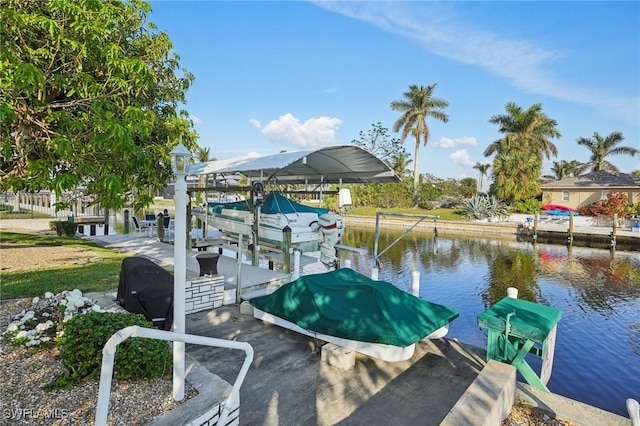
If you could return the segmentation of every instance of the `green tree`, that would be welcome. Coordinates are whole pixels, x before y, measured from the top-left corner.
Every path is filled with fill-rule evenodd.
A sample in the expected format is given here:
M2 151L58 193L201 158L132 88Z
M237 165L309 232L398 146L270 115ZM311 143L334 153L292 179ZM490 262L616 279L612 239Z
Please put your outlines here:
M625 146L617 146L625 139L621 132L613 132L604 138L595 131L592 138L586 138L582 137L577 140L578 144L586 147L591 152L591 156L587 165L593 171L604 171L619 172L618 168L613 164L606 160L607 157L614 155L629 155L633 157L640 152L637 148Z
M543 113L541 104L535 104L525 110L512 102L507 104L505 108L506 114L493 116L489 119L489 123L499 125L503 137L495 141L488 146L484 153L486 157L496 154L493 163L493 173L494 179L490 190L498 196L511 202L536 196L539 192L539 178L541 174L543 157L549 159L553 156L557 156L557 148L549 139L559 137L560 133L556 128L557 122L549 118Z
M163 188L171 178L168 154L182 134L186 147L193 147L196 134L187 113L177 107L185 101L185 94L194 77L179 66L179 60L166 33L158 31L153 23L147 21L150 5L140 0L117 1L21 0L4 0L0 12L2 47L0 58L0 175L0 190L31 191L50 189L59 194L81 186L106 208L118 208L131 203L135 209L148 205L155 190Z
M476 162L476 163L473 167L473 169L475 169L479 171L478 192L482 192L483 182L483 178L484 176L488 176L488 170L490 169L491 165L490 163L484 163Z
M373 127L366 132L362 131L359 132L359 139L352 140L352 144L360 147L370 152L385 161L388 165L392 166L395 159L405 154L405 150L399 139L391 137L388 130L379 122L371 125Z
M421 144L426 146L430 136L430 132L426 120L428 116L447 123L449 117L441 110L449 106L447 101L433 96L433 92L436 86L435 82L434 85L426 86L409 85L409 90L403 94L403 99L391 102L390 108L395 111L401 111L403 115L393 124L393 131L398 132L402 130L400 140L402 144L410 133L415 137L414 172L414 205L418 205L419 199L419 151Z

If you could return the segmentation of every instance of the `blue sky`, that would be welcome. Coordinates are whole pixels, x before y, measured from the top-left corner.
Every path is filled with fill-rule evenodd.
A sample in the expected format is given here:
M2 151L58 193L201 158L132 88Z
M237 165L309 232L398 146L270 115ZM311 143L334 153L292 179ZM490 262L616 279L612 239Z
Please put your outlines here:
M511 101L524 108L540 102L546 114L557 121L562 137L553 141L560 151L556 160L587 160L590 152L576 143L577 138L620 131L625 137L624 145L640 148L640 2L497 2L417 2L288 2L151 1L153 10L148 19L169 34L182 65L197 77L188 94L186 107L200 136L198 145L210 148L211 156L219 159L348 144L379 121L390 130L401 113L390 110L390 103L401 98L411 84L425 85L438 84L433 94L448 101L448 123L428 119L431 135L428 145L420 148L420 170L444 178L478 177L473 164L492 162L482 154L488 145L500 137L497 126L487 122L491 116L505 113L504 106ZM640 157L616 156L610 158L624 173L640 169ZM413 158L414 141L406 139L404 146ZM549 173L552 161L545 161L545 173Z

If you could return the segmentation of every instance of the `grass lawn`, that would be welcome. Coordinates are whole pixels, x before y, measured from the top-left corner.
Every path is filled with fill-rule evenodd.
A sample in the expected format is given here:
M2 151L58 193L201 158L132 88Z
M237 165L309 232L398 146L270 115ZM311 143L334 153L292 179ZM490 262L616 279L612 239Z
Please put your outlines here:
M440 208L429 210L418 208L396 208L382 209L371 207L357 207L348 211L348 214L354 215L371 216L375 216L377 212L404 213L418 215L435 215L440 216L440 220L451 220L468 221L468 218L461 214L459 209L444 208Z
M104 248L92 242L78 238L69 238L53 236L0 232L0 240L4 243L12 243L40 247L44 250L55 250L60 247L67 247L89 249L96 253L101 260L82 264L59 266L48 268L14 271L15 272L0 271L0 298L5 299L10 298L42 296L46 292L58 293L65 290L78 289L84 293L110 290L118 287L121 264L126 255Z

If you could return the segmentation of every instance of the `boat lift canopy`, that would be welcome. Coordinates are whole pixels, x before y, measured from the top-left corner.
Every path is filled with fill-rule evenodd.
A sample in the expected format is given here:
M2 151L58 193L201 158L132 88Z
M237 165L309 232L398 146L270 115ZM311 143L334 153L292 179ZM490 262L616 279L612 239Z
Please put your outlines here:
M390 167L375 155L355 145L339 145L319 149L280 153L266 156L209 161L190 165L188 175L234 174L239 173L246 176L249 180L254 182L274 179L284 184L329 183L385 183L400 182L401 180Z

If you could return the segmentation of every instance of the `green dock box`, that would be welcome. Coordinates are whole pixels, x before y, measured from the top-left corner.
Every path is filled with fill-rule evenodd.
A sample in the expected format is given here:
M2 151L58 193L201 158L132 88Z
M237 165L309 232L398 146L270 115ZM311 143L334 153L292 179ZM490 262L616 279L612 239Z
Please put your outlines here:
M555 344L557 325L561 318L563 312L556 308L523 300L505 297L477 317L478 325L488 330L487 351L487 360L492 359L513 365L530 385L539 389L548 391L547 384L551 374ZM526 363L525 356L530 353L543 358L540 376Z

